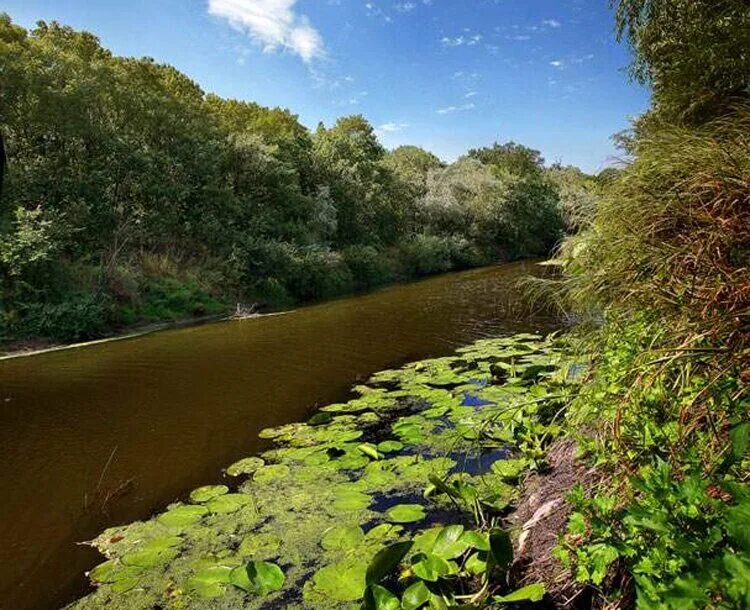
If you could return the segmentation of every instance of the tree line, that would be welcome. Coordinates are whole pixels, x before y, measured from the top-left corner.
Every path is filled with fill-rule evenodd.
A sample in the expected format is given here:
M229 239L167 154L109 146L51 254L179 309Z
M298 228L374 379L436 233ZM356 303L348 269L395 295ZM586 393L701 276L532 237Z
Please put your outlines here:
M0 337L40 337L69 341L92 337L127 324L225 311L234 302L279 306L365 289L384 282L522 257L544 256L577 221L571 215L577 201L594 199L597 181L573 168L547 168L538 152L512 142L471 151L450 166L415 145L386 151L364 116L343 116L331 126L308 130L290 111L206 94L195 82L174 68L147 58L115 57L91 34L44 21L29 31L0 16L0 125L7 162L0 209Z

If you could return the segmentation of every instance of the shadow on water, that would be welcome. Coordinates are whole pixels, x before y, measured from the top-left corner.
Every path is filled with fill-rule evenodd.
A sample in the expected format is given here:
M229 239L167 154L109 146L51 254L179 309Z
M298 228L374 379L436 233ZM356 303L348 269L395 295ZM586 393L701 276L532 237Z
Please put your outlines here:
M421 282L390 287L371 294L324 303L280 315L163 332L139 338L0 362L0 523L0 608L11 610L42 610L61 607L87 590L83 573L101 559L92 549L76 543L90 539L109 526L144 518L199 485L218 480L222 467L261 448L256 434L263 428L306 419L317 406L344 399L351 385L376 371L416 359L447 354L456 347L482 337L520 331L540 331L551 327L551 319L530 315L519 299L514 280L533 271L533 264L519 263L436 277Z

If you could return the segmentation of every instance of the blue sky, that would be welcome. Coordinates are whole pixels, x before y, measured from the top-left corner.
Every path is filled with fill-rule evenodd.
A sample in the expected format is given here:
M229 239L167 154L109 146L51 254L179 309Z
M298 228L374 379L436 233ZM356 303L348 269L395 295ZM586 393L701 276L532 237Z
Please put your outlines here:
M3 0L0 9L28 28L38 20L54 20L96 33L107 47L120 55L149 56L174 65L196 80L208 92L291 109L311 128L320 121L331 124L337 116L361 112L376 126L382 142L390 148L405 143L421 145L450 162L469 148L511 139L541 150L546 160L575 164L591 172L603 168L617 154L609 138L647 108L649 92L629 81L626 72L629 51L615 42L612 14L605 0L130 0Z

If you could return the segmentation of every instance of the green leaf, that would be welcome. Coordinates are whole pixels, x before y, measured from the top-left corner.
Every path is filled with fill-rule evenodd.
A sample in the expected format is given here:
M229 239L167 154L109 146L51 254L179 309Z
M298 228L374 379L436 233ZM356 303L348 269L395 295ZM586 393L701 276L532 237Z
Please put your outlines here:
M496 601L505 603L527 601L532 602L537 602L541 601L546 593L545 585L541 583L535 583L518 589L504 596L497 596L493 599Z
M178 528L182 528L195 523L201 519L205 515L209 513L209 509L202 505L180 505L169 510L158 517L157 520L164 525L168 527Z
M437 555L446 559L453 559L459 556L469 548L469 544L462 538L465 528L461 525L450 525L442 529L437 537L433 546L432 552Z
M423 581L419 580L407 588L402 595L402 606L404 610L416 610L428 602L431 596L431 593Z
M416 557L417 561L412 567L414 574L423 580L431 582L435 582L441 577L446 576L452 573L452 569L449 563L445 559L434 554L421 554Z
M358 491L349 489L338 490L334 495L334 499L332 507L335 511L340 512L360 511L366 509L370 504L372 498L368 495Z
M750 423L744 422L732 428L729 433L732 444L732 453L736 461L741 461L747 454L750 449Z
M425 517L424 506L417 504L400 504L392 507L386 511L386 517L390 522L397 523L407 523L416 522L424 519Z
M250 497L244 494L226 494L228 495L217 496L204 505L213 513L226 514L232 513L237 511L250 502Z
M379 582L388 575L401 563L403 559L413 546L413 542L407 541L392 544L380 550L371 561L367 569L365 579L367 585Z
M726 525L729 538L736 544L738 548L746 552L750 553L750 503L744 502L728 509L726 513Z
M477 575L481 575L487 571L487 552L479 552L471 555L466 562L465 567L470 574Z
M355 558L336 564L326 566L317 571L313 577L313 584L316 590L332 599L339 601L355 601L362 598L366 585L366 578L367 564Z
M465 543L471 547L481 551L489 551L490 549L488 536L486 534L472 530L464 532L462 539Z
M358 450L368 457L376 461L381 459L382 455L378 451L377 447L369 443L364 443L357 446Z
M400 610L401 606L399 599L387 589L377 584L372 584L367 586L364 596L364 606L365 610Z
M252 474L260 468L264 466L265 463L263 459L256 457L249 457L238 461L231 465L226 470L227 474L234 477L244 474Z
M283 587L285 580L285 575L279 566L273 563L261 561L252 561L246 565L235 568L230 575L230 580L231 584L248 592L258 595L263 596L279 590Z
M401 442L394 440L387 440L378 444L377 447L378 451L382 453L391 453L399 451L403 449L403 445Z
M212 486L206 486L198 488L191 492L190 497L191 501L197 503L205 503L220 495L227 494L230 489L224 485L214 485Z
M203 569L195 573L188 581L188 587L201 597L208 598L214 598L223 595L225 591L225 585L229 584L232 568L224 566L212 566Z
M321 540L321 546L327 550L347 550L357 547L365 538L365 534L360 526L353 524L341 525L332 527L325 532Z
M490 556L494 564L502 568L509 566L512 563L514 555L512 542L508 533L502 529L496 528L490 531L489 541L490 545Z

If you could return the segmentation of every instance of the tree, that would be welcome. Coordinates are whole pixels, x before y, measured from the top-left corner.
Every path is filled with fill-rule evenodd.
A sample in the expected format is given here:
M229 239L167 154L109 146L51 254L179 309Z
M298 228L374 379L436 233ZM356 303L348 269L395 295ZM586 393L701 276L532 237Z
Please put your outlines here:
M750 99L750 6L746 0L613 0L617 13L617 27L620 36L627 38L634 52L632 74L636 79L653 87L654 105L650 115L656 114L670 121L685 121L689 123L701 123L726 113L735 105Z
M519 176L536 175L540 174L544 161L539 151L527 147L513 142L502 144L496 143L492 146L468 151L468 156L478 160L484 164L506 171Z

